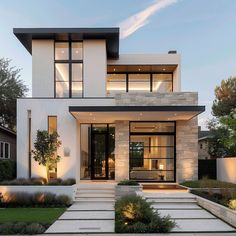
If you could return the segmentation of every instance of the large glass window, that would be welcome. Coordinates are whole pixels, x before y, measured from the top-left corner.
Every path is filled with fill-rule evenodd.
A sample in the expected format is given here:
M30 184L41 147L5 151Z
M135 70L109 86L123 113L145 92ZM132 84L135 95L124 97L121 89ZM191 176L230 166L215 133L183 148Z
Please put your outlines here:
M83 93L83 60L82 62L83 56L83 44L80 42L56 42L55 45L55 97L63 97L67 98L72 97L82 97Z
M153 75L152 79L153 83L152 88L153 92L171 92L172 90L172 74L153 74L152 77Z
M107 91L108 95L111 95L116 93L117 92L126 92L126 74L108 74L107 77Z
M0 142L0 160L1 158L4 159L9 159L10 157L10 143L4 142Z
M161 182L168 181L170 182L175 181L175 122L131 122L130 127L130 178L135 180L142 181L159 181Z
M107 76L107 94L109 95L113 95L117 93L132 92L158 92L156 93L172 92L173 90L173 83L172 79L173 75L172 73L135 73L129 72L125 73L121 72L117 72L112 73L108 73Z
M150 92L150 74L129 74L128 77L128 91L131 92L136 92L134 91L141 92Z

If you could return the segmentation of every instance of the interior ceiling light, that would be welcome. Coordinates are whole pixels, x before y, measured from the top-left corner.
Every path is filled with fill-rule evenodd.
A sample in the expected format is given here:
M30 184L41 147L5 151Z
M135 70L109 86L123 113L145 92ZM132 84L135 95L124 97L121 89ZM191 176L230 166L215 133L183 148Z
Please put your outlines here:
M114 71L116 71L115 67L113 70Z
M138 70L141 71L140 67Z
M167 69L163 68L163 72L164 71Z

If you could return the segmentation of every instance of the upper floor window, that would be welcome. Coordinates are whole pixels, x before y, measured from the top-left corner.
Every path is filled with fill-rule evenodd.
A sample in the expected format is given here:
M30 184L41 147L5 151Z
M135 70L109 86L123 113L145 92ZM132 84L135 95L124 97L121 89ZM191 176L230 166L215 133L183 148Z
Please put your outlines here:
M83 93L83 44L80 42L55 42L55 97L62 97L66 98L77 97L82 97Z

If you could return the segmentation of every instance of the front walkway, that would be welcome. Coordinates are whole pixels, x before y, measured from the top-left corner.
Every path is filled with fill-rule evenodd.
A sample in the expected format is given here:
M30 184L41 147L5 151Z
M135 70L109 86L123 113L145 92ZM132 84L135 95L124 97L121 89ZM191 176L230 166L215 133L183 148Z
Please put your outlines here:
M46 234L54 234L99 233L106 233L106 235L113 235L114 231L114 220L115 216L114 211L115 192L114 190L115 184L108 184L95 183L91 184L85 184L78 187L76 200L73 204L46 232ZM178 225L179 226L174 228L170 235L183 235L187 236L198 235L236 235L236 230L232 227L197 205L195 195L186 192L166 191L144 190L143 195L148 201L152 202L153 207L163 216L170 215L171 218L175 220ZM156 235L163 235L161 234L153 234ZM124 236L127 234L121 234Z

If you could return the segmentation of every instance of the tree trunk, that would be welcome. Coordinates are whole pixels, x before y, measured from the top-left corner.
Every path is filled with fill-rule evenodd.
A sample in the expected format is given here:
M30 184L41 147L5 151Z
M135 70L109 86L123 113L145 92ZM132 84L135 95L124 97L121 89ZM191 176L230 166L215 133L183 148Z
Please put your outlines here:
M49 181L49 176L50 178L49 173L49 166L50 165L46 164L46 178L48 183Z

